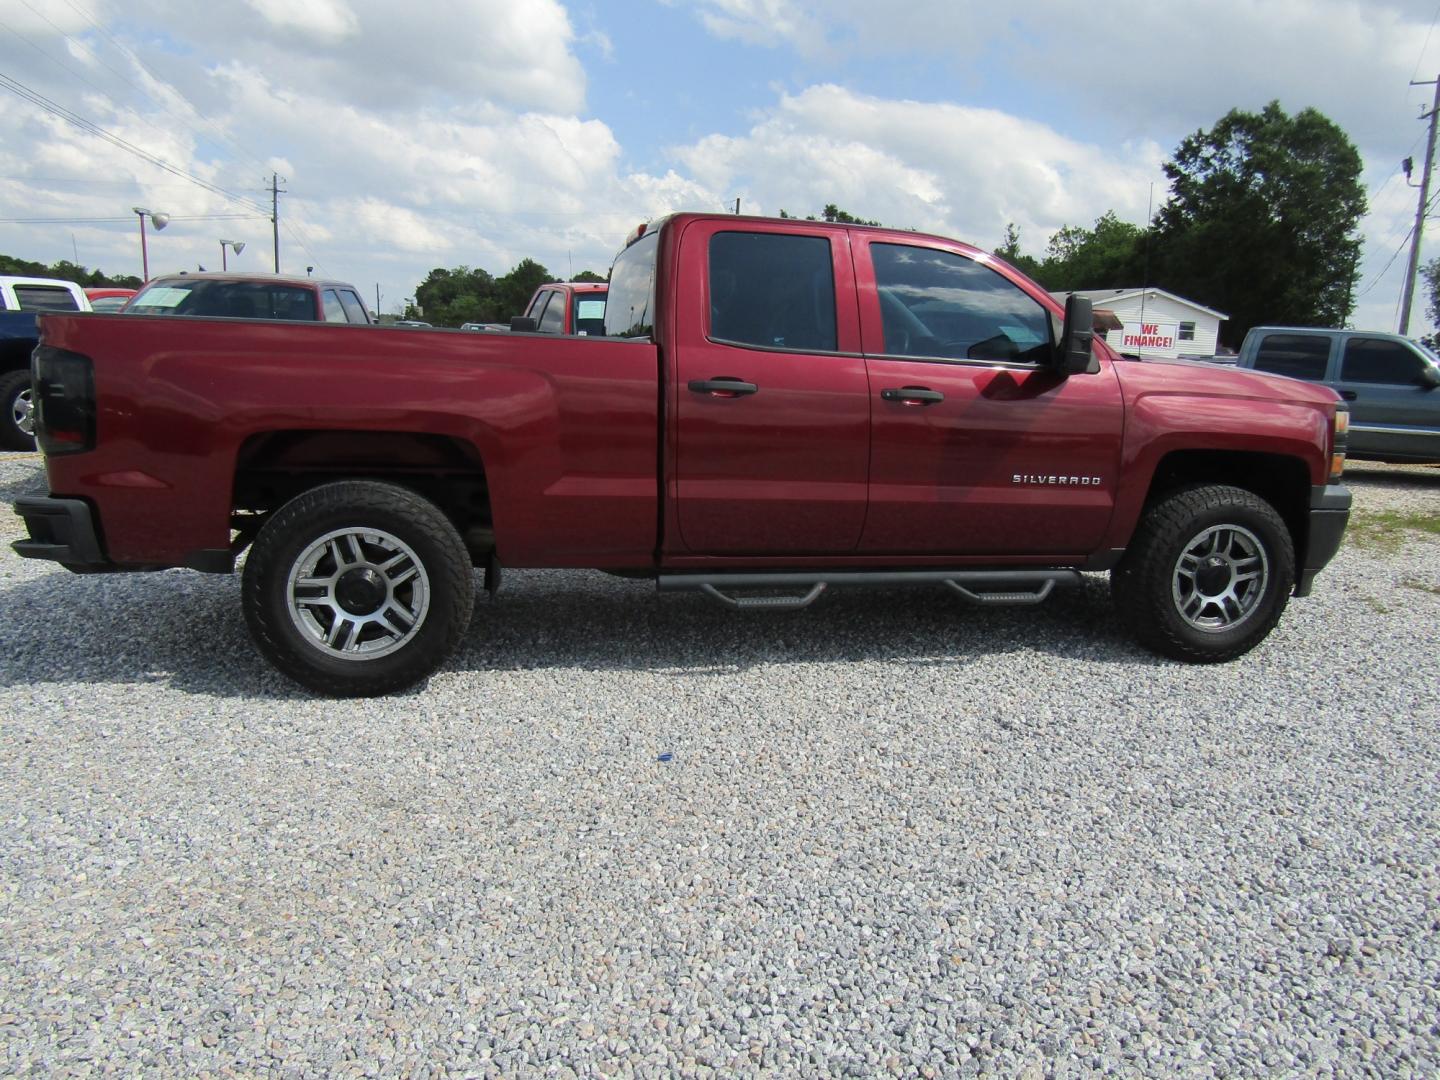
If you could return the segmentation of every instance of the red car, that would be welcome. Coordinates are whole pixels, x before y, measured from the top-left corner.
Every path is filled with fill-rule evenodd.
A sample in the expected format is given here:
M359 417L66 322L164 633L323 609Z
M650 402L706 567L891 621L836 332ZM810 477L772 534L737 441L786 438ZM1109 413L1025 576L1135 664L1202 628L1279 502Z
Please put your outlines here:
M533 324L524 328L538 332L564 334L595 335L604 334L605 312L608 284L603 282L559 282L540 286L532 297L523 317Z
M128 288L116 287L86 287L84 291L91 304L92 311L101 312L113 312L121 310L129 300L136 294L137 290Z

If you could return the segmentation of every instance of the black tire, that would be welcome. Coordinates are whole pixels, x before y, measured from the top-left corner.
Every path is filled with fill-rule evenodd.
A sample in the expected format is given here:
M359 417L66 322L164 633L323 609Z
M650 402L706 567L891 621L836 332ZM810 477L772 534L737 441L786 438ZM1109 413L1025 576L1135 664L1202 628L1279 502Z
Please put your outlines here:
M31 405L31 377L28 369L0 374L0 447L9 450L34 450L36 446L33 429L26 431L24 426L33 425L33 411Z
M1177 490L1148 507L1122 562L1111 574L1112 592L1119 612L1140 644L1161 655L1194 663L1225 662L1248 652L1271 632L1284 611L1295 580L1294 544L1286 525L1270 504L1246 489L1220 485L1197 485Z
M336 697L377 696L409 687L434 671L452 652L468 626L475 594L471 561L457 530L439 508L413 491L373 480L328 483L299 495L276 511L261 529L249 553L243 574L242 603L249 630L260 651L282 672L311 689Z

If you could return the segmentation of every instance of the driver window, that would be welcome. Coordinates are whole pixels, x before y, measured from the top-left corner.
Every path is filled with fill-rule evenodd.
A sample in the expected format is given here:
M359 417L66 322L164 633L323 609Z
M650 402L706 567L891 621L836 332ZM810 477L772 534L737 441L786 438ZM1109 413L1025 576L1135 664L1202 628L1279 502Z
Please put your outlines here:
M891 355L1031 363L1045 362L1051 353L1051 319L1043 306L999 273L970 259L953 253L905 245L876 243L870 245L881 309L885 354Z

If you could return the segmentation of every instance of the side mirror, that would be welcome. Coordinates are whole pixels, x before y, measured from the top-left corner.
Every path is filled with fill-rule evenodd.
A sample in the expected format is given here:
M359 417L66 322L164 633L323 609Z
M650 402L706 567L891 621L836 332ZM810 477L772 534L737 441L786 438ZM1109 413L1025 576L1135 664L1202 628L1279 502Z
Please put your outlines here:
M1427 365L1422 369L1422 373L1420 379L1420 384L1428 389L1434 389L1440 386L1440 369Z
M1067 297L1061 336L1054 366L1063 376L1091 372L1094 360L1093 353L1094 319L1092 302L1087 298L1072 294Z
M510 331L518 333L533 333L537 331L537 326L536 321L532 318L521 316L513 316L510 321Z

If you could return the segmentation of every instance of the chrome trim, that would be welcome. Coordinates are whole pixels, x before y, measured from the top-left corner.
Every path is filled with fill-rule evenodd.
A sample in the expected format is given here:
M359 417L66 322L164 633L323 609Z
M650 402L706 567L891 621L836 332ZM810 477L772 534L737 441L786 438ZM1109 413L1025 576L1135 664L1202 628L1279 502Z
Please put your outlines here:
M1353 420L1353 413L1349 431L1352 436L1356 431L1365 433L1400 435L1424 435L1433 436L1440 435L1440 429L1412 428L1401 428L1381 427L1358 424Z

